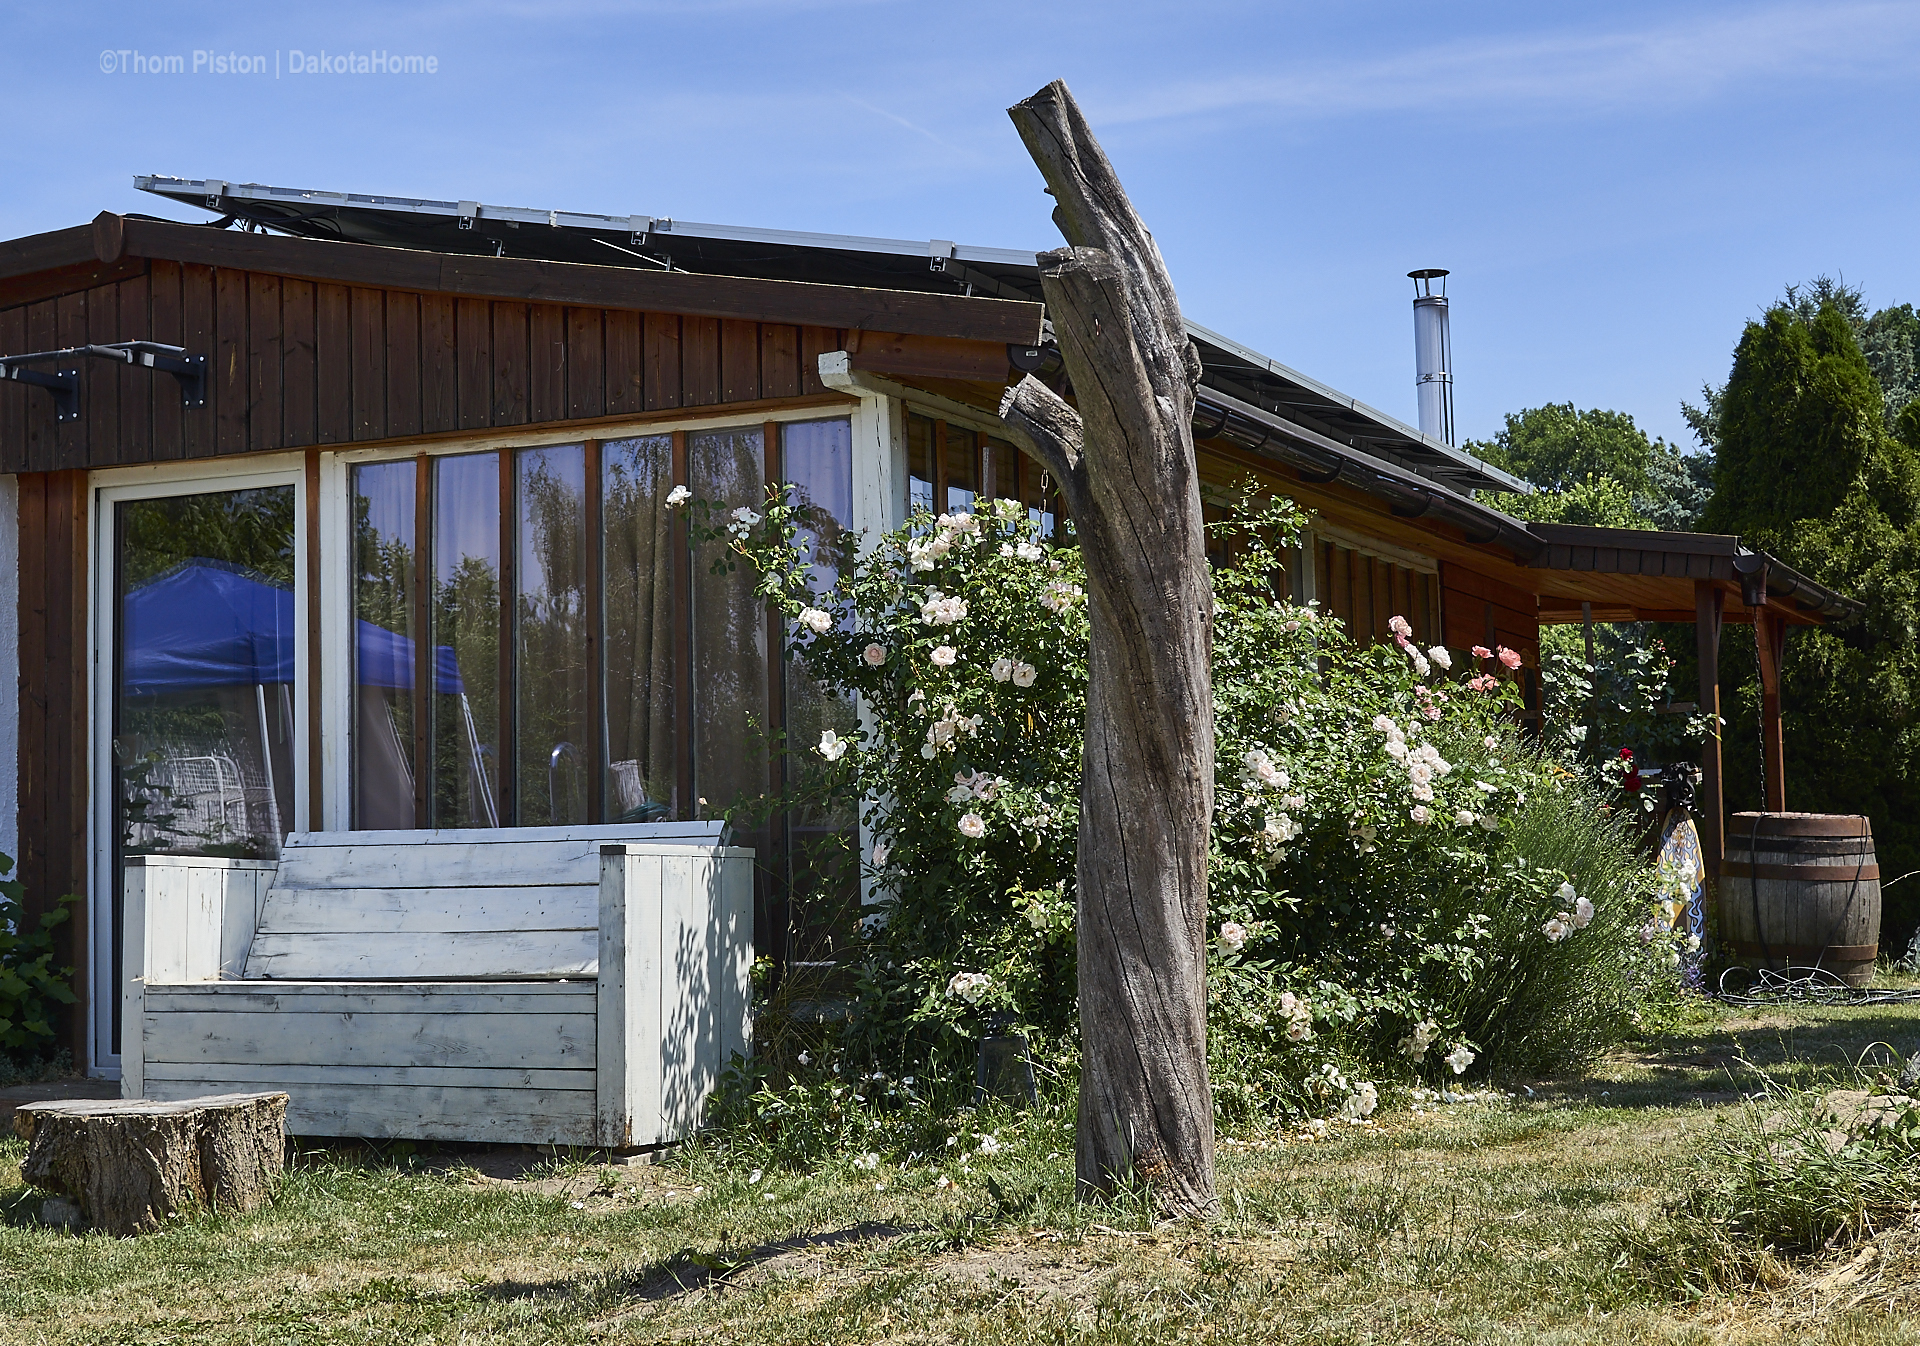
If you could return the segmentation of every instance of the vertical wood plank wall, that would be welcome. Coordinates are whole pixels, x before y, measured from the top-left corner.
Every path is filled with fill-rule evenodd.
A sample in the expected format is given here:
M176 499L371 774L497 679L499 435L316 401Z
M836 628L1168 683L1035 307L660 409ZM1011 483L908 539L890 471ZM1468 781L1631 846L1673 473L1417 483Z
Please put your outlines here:
M24 476L20 479L20 704L18 793L20 851L17 874L25 886L25 918L34 922L64 894L86 895L88 884L87 823L88 792L87 617L87 473L72 471ZM56 962L75 966L80 1005L66 1012L62 1040L77 1061L86 1061L87 911L83 901L56 933Z
M155 261L147 273L52 299L0 310L0 353L149 338L209 355L208 406L184 411L175 380L94 361L82 369L84 416L66 424L56 422L50 395L19 387L0 398L0 472L43 472L391 439L823 393L816 357L846 345L842 330L466 298L303 281L257 272Z
M1349 548L1323 538L1317 541L1316 570L1322 609L1348 625L1349 634L1359 641L1383 641L1389 638L1389 620L1396 615L1404 616L1412 627L1414 640L1425 646L1441 640L1442 600L1440 577Z

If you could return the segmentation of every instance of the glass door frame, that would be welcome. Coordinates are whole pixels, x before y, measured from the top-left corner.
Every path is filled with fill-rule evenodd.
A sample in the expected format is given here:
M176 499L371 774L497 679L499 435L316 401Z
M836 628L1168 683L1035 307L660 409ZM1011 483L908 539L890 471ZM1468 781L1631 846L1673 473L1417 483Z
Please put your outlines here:
M309 686L314 652L308 648L309 598L314 577L309 573L307 540L310 527L303 460L297 455L275 455L239 464L183 464L93 472L90 476L88 610L88 819L89 889L87 902L88 1032L88 1074L105 1078L119 1077L119 1056L111 1051L113 1022L120 1012L123 971L114 965L113 910L120 876L114 873L115 785L117 777L112 756L117 661L115 612L117 572L113 510L123 502L274 487L293 487L295 527L295 657L293 769L293 818L297 824L309 818Z

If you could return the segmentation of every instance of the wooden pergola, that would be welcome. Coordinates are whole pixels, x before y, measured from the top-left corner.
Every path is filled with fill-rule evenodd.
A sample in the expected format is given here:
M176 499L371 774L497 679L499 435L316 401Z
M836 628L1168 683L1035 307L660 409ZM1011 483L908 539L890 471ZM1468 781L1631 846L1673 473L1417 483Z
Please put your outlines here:
M1779 666L1789 629L1849 620L1864 611L1862 604L1810 580L1766 552L1748 548L1734 535L1658 532L1533 523L1527 529L1544 544L1530 563L1538 577L1540 624L1649 621L1695 624L1700 672L1699 705L1720 717L1719 650L1723 625L1754 626L1762 690L1761 717L1765 806L1769 812L1785 812L1786 802ZM1724 803L1721 740L1718 730L1703 749L1701 802L1702 843L1710 873L1717 879L1724 850Z

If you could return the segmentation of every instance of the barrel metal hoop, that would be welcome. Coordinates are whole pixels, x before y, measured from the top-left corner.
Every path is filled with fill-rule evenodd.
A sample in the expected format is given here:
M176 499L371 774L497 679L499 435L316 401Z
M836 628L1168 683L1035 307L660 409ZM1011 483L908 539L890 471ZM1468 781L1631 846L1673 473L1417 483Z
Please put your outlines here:
M1830 866L1755 864L1733 860L1723 860L1720 870L1724 876L1815 882L1878 882L1881 873L1877 864Z
M1870 820L1860 815L1774 814L1735 813L1728 820L1728 833L1751 834L1761 837L1841 837L1871 840Z

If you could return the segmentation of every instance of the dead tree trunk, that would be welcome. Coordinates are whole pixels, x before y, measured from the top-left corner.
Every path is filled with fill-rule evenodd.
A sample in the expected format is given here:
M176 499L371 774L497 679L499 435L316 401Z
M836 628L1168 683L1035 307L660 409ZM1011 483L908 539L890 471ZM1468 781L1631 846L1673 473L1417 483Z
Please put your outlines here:
M34 1103L15 1112L15 1130L30 1146L20 1171L24 1182L55 1194L43 1216L51 1223L70 1223L122 1236L158 1229L172 1216L194 1207L250 1211L269 1200L284 1168L286 1093L216 1095L177 1103L137 1100ZM56 1216L61 1200L70 1205Z
M1206 869L1213 800L1214 733L1210 678L1212 608L1191 417L1200 368L1161 256L1064 83L1055 82L1009 112L1057 202L1053 217L1071 247L1040 256L1045 297L1078 409L1030 375L1005 396L1001 414L1058 482L1086 559L1091 623L1087 723L1077 860L1079 1009L1084 1048L1075 1165L1083 1199L1140 1182L1169 1216L1215 1213L1213 1111L1206 1064Z

